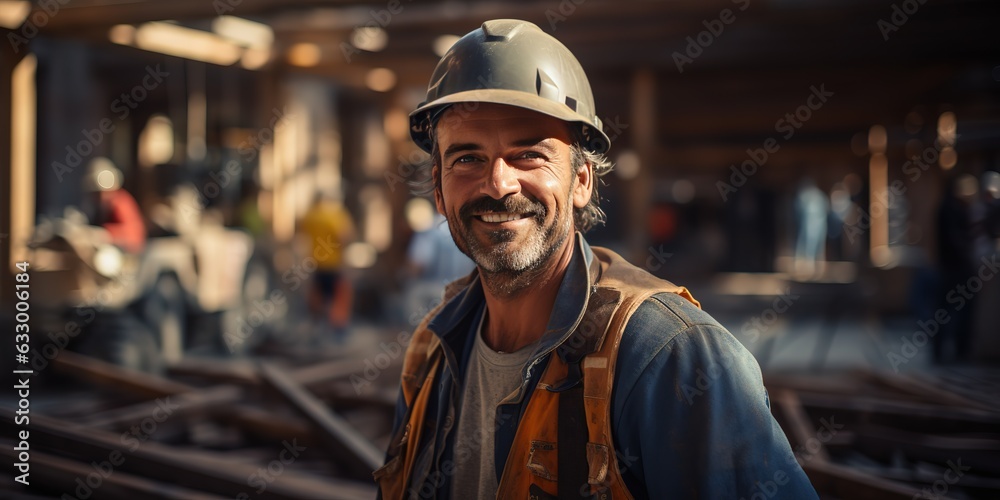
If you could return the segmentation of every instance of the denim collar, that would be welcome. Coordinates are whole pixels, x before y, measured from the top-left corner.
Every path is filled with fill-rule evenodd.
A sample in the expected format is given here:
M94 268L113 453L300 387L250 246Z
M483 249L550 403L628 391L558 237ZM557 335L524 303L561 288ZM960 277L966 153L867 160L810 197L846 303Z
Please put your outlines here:
M596 281L599 268L590 247L581 234L576 232L573 255L561 282L553 308L544 334L537 342L526 368L526 374L537 361L564 342L575 329L583 317L593 285ZM474 272L470 282L448 301L429 323L428 328L438 336L447 351L464 355L468 337L475 334L475 328L468 329L458 328L462 324L478 324L470 315L483 311L485 304L485 298L478 270Z

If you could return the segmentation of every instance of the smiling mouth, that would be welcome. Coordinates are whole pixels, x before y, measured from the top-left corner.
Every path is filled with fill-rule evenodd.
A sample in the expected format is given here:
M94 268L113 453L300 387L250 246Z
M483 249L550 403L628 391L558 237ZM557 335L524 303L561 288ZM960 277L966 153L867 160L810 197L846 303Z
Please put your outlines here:
M500 212L496 213L481 214L477 218L485 222L492 223L499 223L513 221L531 217L534 214L528 213L523 214L504 212Z

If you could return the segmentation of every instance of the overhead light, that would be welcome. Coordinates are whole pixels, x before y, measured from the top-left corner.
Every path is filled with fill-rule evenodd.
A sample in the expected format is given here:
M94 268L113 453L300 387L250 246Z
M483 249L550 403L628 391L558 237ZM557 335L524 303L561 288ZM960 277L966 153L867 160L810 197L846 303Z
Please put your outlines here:
M216 18L212 21L212 31L221 36L230 39L250 48L263 49L270 48L274 39L273 29L268 25L233 16L224 15Z
M433 50L438 57L443 57L447 52L460 38L460 36L448 34L437 37L433 43Z
M108 37L114 43L122 45L133 45L135 38L136 29L134 26L126 24L118 24L109 29Z
M12 30L19 28L27 18L31 10L31 2L27 1L0 1L0 26Z
M386 31L380 27L376 26L359 27L354 29L350 37L351 44L355 47L359 49L371 52L377 52L383 50L386 46L388 42L388 35Z
M271 51L268 49L249 48L245 50L240 62L242 67L249 70L255 70L264 66L270 59L271 55Z
M312 43L297 43L289 48L287 55L287 59L290 64L301 67L312 67L318 65L322 57L322 53L320 47Z
M241 48L228 40L212 33L162 22L149 22L140 26L135 33L135 45L139 48L174 56L221 65L230 65L239 60L243 52Z
M387 68L375 68L370 70L369 70L365 77L365 82L369 89L378 92L386 92L390 90L395 86L397 79L396 74L391 70Z
M633 179L639 175L641 168L641 161L639 155L633 150L627 149L621 152L616 159L614 171L618 174L619 177L625 180L629 180Z

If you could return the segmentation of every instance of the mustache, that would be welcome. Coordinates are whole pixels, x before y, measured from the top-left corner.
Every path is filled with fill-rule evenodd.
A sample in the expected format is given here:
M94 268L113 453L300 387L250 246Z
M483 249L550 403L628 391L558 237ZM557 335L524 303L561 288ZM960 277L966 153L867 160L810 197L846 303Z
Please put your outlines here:
M486 196L471 201L465 204L460 208L459 215L463 220L467 220L475 215L490 212L530 213L537 218L543 218L546 214L546 207L541 203L520 195L508 195L500 199L496 199Z

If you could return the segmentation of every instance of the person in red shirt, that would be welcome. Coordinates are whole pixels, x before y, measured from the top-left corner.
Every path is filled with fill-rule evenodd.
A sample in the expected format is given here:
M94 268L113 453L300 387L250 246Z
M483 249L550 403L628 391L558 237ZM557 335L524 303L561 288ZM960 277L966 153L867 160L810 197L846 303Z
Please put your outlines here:
M90 162L84 184L85 188L98 196L98 213L92 222L108 231L112 243L127 252L140 253L145 246L146 230L138 204L133 196L121 188L123 181L122 173L109 158L98 157Z

